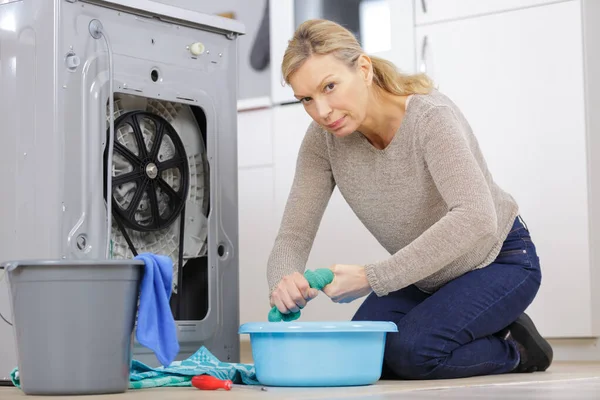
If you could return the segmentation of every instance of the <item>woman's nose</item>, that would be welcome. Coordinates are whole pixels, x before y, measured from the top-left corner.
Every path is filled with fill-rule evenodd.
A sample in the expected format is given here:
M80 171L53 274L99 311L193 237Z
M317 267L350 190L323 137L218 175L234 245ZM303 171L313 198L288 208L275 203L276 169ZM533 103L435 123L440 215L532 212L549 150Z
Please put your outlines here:
M331 113L331 107L325 102L319 102L321 103L317 103L317 111L320 117L324 120L328 118Z

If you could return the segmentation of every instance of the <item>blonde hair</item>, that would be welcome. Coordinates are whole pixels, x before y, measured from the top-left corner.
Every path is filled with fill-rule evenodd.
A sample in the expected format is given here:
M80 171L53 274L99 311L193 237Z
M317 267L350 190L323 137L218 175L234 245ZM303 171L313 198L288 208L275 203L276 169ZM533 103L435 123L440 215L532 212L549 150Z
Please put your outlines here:
M354 67L359 57L365 53L353 34L349 30L334 22L321 19L313 19L303 22L297 29L293 37L289 42L283 58L281 69L284 81L288 84L292 74L296 72L311 55L324 55L331 54L350 67ZM397 95L422 94L429 93L433 86L431 79L426 74L402 74L392 62L373 56L369 56L372 62L373 72L373 82L379 87L390 93Z

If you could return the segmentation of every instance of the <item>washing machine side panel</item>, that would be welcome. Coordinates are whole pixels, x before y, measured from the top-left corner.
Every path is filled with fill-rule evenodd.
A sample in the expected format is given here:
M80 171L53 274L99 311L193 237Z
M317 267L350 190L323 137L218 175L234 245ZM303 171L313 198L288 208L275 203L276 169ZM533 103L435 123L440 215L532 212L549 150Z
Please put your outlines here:
M104 113L104 110L93 109L90 105L100 101L98 95L105 95L97 78L106 68L106 55L102 53L103 47L101 41L91 37L88 30L76 25L76 15L87 12L88 4L62 1L60 8L60 35L57 41L57 52L63 61L57 70L58 81L60 81L57 112L63 125L65 157L64 162L64 214L61 235L62 252L68 258L105 258L105 225L93 226L92 221L99 218L103 220L106 214L100 209L100 216L94 206L102 195L101 182L97 182L101 166L94 162L94 156L98 158L103 149L97 144L102 142L99 129L92 124L91 120L98 117L97 113Z
M56 117L56 59L53 46L56 34L55 2L46 0L27 0L0 3L0 171L0 262L30 258L60 258L60 227L62 215L62 161L64 157L60 124ZM9 379L10 373L18 363L12 328L0 321L0 380ZM8 286L5 279L0 284L0 311L7 319L12 320L8 297Z
M60 258L60 240L59 233L62 215L61 202L62 180L61 176L63 155L61 130L56 115L56 59L54 51L54 42L56 35L54 1L31 0L6 3L0 6L0 144L2 148L0 183L1 190L0 211L0 253L2 260L29 258Z
M64 61L57 72L61 83L60 91L59 112L64 123L65 151L69 155L65 160L64 196L66 210L61 231L63 252L69 258L105 259L108 240L106 210L104 197L105 181L104 149L107 143L109 83L109 58L106 44L103 38L96 39L91 36L88 26L92 20L102 21L113 50L119 47L120 39L111 27L111 21L118 20L119 12L90 4L63 2L60 15L62 29L58 45L58 52ZM114 91L121 86L115 67Z
M215 188L215 199L218 212L218 220L217 233L213 237L217 238L216 249L219 245L224 244L224 258L216 254L222 303L220 319L222 323L220 335L215 336L222 341L221 346L214 345L215 348L224 348L223 357L230 361L239 362L239 336L237 332L239 327L239 239L238 194L237 104L238 83L237 52L238 41L232 41L223 45L229 47L228 52L230 56L225 62L222 82L219 94L215 100L217 123L216 134L214 138L216 142L216 179L218 183Z

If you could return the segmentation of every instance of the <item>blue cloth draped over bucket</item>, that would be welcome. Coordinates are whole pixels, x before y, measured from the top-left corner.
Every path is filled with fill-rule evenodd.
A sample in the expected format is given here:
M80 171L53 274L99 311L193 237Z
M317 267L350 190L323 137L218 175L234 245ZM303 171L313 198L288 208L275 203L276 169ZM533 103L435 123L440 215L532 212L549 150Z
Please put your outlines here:
M177 338L177 328L169 303L172 291L173 265L171 258L167 256L148 253L143 253L134 258L145 262L145 269L140 288L139 305L136 330L136 337L139 343L154 352L161 365L166 366L171 364L179 352L179 344Z

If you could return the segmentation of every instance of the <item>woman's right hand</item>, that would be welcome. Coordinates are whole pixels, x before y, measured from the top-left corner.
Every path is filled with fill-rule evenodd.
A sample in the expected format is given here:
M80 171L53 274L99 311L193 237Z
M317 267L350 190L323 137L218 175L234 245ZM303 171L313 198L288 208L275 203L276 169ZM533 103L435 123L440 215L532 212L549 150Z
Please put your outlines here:
M315 298L318 294L318 290L310 287L308 282L303 275L295 271L292 275L285 276L279 283L275 290L271 293L271 306L275 306L283 315L291 312L297 312L305 306L307 302Z

